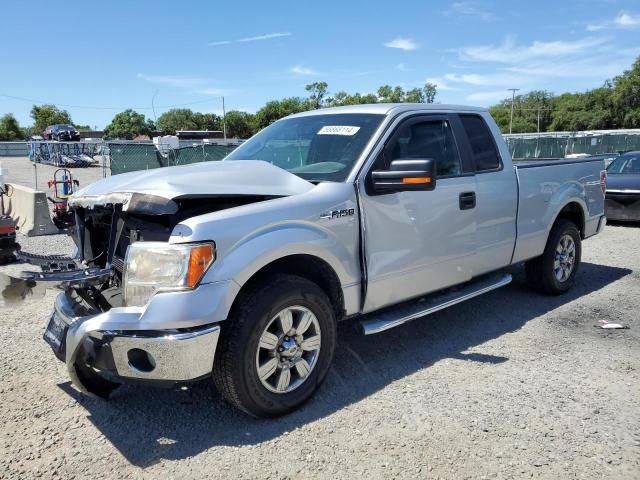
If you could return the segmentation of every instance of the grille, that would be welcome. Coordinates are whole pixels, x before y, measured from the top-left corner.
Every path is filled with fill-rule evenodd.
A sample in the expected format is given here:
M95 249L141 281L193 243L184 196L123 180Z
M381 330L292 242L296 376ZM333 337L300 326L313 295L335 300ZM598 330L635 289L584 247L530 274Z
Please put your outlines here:
M112 267L117 271L122 274L124 269L124 260L118 256L114 256L112 262Z

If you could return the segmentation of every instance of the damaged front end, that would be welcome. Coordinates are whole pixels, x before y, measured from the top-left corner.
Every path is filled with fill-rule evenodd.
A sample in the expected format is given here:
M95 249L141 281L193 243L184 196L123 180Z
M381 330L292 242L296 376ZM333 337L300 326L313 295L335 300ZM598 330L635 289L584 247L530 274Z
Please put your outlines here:
M123 381L183 382L202 378L211 372L221 322L239 288L233 281L200 284L199 280L182 288L155 292L140 302L126 301L127 252L140 241L159 250L170 251L181 246L168 243L173 229L183 220L203 214L266 200L273 197L250 195L167 198L160 196L132 193L118 193L101 196L72 198L71 204L76 218L76 225L72 235L78 251L74 268L66 261L64 269L31 273L31 279L37 282L52 282L62 285L64 291L58 295L44 337L58 358L65 362L74 384L84 391L104 397ZM215 257L215 247L209 242L211 249Z

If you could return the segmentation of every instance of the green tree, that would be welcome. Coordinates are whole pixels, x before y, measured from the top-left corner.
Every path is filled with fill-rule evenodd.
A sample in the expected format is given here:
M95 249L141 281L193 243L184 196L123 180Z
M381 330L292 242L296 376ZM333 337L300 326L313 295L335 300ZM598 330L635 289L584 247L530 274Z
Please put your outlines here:
M227 138L235 138L246 139L252 136L255 132L254 119L254 115L245 112L237 111L230 111L226 113L225 119L227 134Z
M164 135L175 135L178 130L199 130L199 125L193 111L186 108L182 108L180 109L171 109L164 113L158 118L157 123L158 128Z
M551 92L540 90L535 90L522 95L518 95L514 99L513 112L513 125L512 129L513 133L517 133L538 132L538 119L540 122L540 131L546 131L551 123L552 113L555 98ZM490 107L489 111L503 133L508 133L511 120L511 108L512 100L507 98L496 105Z
M403 101L410 103L425 103L425 95L422 89L418 88L414 88L407 91L404 96Z
M344 91L338 91L334 96L334 97L328 100L328 104L333 107L336 106L352 105L363 104L373 104L378 102L378 97L374 94L369 94L361 95L360 93L350 94Z
M57 124L72 124L71 116L67 111L58 109L55 105L49 104L39 105L41 106L34 105L32 108L30 114L34 121L33 130L36 132L42 132L47 126Z
M385 103L400 103L405 101L405 93L402 87L398 86L392 87L388 85L384 85L379 88L377 92L380 102Z
M557 97L554 102L552 115L552 121L549 127L550 131L577 131L595 129L609 129L617 127L616 117L614 113L612 93L611 87L606 86L582 93L574 94L564 94Z
M88 125L84 125L74 124L74 127L79 131L89 131L93 129Z
M109 125L105 129L105 137L109 139L132 139L137 135L150 135L155 129L155 125L150 119L146 119L144 115L134 111L132 109L128 109L123 112L116 114Z
M297 113L309 110L311 107L307 100L299 97L291 97L280 100L269 101L266 105L256 112L255 117L255 126L259 129L264 128L279 119L295 113Z
M612 103L618 126L625 128L640 128L640 57L638 57L632 66L630 70L625 71L622 75L615 77L611 83L613 87L612 98Z
M311 104L312 108L317 109L321 108L325 106L325 98L328 92L327 93L328 84L325 82L315 82L305 86L305 88L310 94L309 100Z
M195 112L189 109L184 108L182 109L172 109L162 114L158 119L158 127L164 134L171 135L175 135L178 130L222 130L221 118L216 114Z
M18 122L16 118L10 113L8 113L1 117L0 118L0 141L5 141L18 140L24 138L24 133L20 127Z
M437 85L427 82L423 88L424 98L426 103L430 103L430 104L434 103L436 95L437 95Z
M216 114L210 113L206 113L194 112L194 119L198 130L202 130L215 131L222 130L222 118Z

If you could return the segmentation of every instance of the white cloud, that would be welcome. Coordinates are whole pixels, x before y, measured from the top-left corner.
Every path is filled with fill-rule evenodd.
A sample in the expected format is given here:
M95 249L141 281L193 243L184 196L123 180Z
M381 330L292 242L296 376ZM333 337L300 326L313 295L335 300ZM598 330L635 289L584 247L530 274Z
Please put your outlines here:
M261 35L243 38L237 40L237 42L249 42L265 40L276 38L291 36L293 34L290 32L275 32L277 33L272 33Z
M230 91L226 89L217 88L213 87L206 87L208 88L204 88L196 90L196 93L203 95L220 96L226 95L230 93Z
M624 28L631 28L640 27L640 14L626 13L620 13L616 18L614 22L617 25Z
M411 39L407 38L398 37L390 41L383 44L385 47L399 49L406 51L410 51L415 50L419 48L419 46L416 42Z
M527 80L525 76L506 73L498 73L480 74L476 73L470 74L456 74L451 73L443 75L445 80L454 83L460 83L475 86L509 86L515 84L519 84Z
M425 82L435 84L438 90L445 91L449 91L458 90L458 88L451 85L444 79L440 77L428 77L430 78L426 78Z
M218 46L231 44L236 43L242 43L260 41L283 37L291 36L293 34L290 32L274 32L276 33L271 33L248 37L246 37L234 40L228 40L214 41L207 44L209 46Z
M136 77L151 83L178 88L182 88L193 87L204 83L204 79L196 77L184 76L158 75L148 75L139 73Z
M478 7L474 2L466 1L460 2L454 2L451 6L447 13L452 14L472 16L479 18L484 21L491 21L496 19L496 16L492 13L484 10Z
M318 72L317 72L311 68L300 65L295 65L297 66L294 66L289 69L289 73L293 76L298 77L313 76L318 74Z
M595 32L603 30L607 28L607 24L605 23L600 23L596 24L589 24L586 26L586 30L590 32Z
M220 96L230 94L230 90L213 87L208 79L200 77L188 76L158 75L151 75L138 73L137 78L145 81L154 84L187 91L194 94L205 95Z
M460 50L459 54L462 59L472 61L502 63L519 63L536 59L540 59L573 55L592 51L593 48L600 46L605 43L605 40L600 38L585 38L580 40L570 41L559 40L547 42L535 41L529 45L525 46L516 45L512 39L507 39L501 46L488 45L467 47Z
M509 97L510 93L505 90L500 90L498 91L493 91L477 92L466 96L465 99L470 102L474 102L482 105L486 105L491 104Z
M594 23L590 23L586 25L586 31L593 32L600 31L609 28L616 28L631 29L640 27L640 13L620 12L616 18Z

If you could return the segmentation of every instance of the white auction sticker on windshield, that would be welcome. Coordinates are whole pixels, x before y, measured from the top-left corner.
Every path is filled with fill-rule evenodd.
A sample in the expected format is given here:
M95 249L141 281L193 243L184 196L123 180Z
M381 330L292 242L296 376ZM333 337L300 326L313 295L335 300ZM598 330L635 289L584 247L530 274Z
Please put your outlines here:
M359 131L360 127L352 126L324 126L319 130L318 135L336 135L353 136Z

